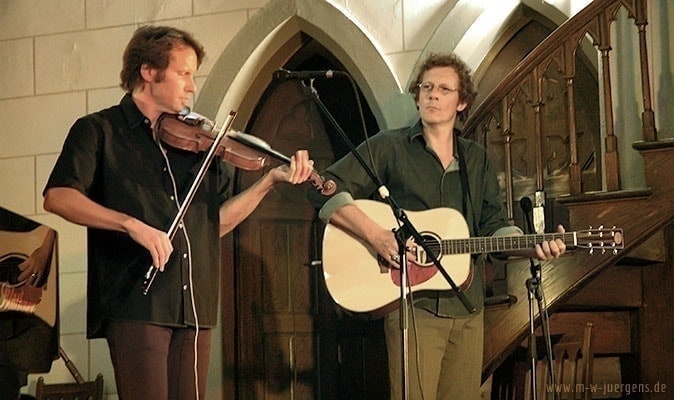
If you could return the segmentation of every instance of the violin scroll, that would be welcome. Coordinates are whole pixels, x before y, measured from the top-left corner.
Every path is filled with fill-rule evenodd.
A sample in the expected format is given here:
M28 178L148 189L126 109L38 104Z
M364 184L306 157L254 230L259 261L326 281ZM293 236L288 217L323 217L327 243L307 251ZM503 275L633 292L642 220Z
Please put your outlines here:
M332 180L327 180L327 182L323 176L316 175L312 173L311 178L313 186L317 188L323 195L328 196L332 195L336 190L336 183Z
M258 137L238 131L231 130L227 133L227 137L233 141L245 146L245 147L270 156L280 161L290 164L290 158L275 150L266 142L262 139ZM313 186L324 195L332 195L336 189L336 185L334 181L330 180L327 181L314 170L309 178Z

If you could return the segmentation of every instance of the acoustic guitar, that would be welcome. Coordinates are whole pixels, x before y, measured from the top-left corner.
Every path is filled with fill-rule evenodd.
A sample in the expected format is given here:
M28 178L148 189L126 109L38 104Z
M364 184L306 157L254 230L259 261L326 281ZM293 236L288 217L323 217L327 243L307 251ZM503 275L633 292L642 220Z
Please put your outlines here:
M19 311L36 315L52 326L56 325L58 313L57 268L56 242L53 243L52 256L38 281L33 285L25 281L19 281L18 277L21 272L18 266L27 259L32 252L42 244L48 234L55 234L46 226L42 225L33 230L25 232L8 231L0 229L0 311Z
M410 221L421 234L425 245L436 257L457 286L467 288L472 281L470 254L502 252L530 249L545 241L560 239L570 248L587 248L591 253L611 251L615 254L624 247L622 229L615 228L607 229L603 227L572 232L512 236L470 237L467 224L459 211L449 208L438 208L429 210L407 213ZM324 278L329 294L340 307L352 313L373 317L379 317L395 308L400 295L401 274L399 268L394 268L375 253L360 239L332 224L325 227L322 249L322 262ZM452 288L419 244L410 248L417 260L408 262L408 293L422 294L429 291L448 291ZM388 204L370 200L356 200L355 204L381 226L391 230L399 227Z

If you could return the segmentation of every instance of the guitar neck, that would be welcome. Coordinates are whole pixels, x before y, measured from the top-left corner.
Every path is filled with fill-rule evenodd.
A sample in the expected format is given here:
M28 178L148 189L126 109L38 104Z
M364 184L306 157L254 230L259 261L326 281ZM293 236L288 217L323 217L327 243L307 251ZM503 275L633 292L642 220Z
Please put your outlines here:
M464 254L468 253L473 254L511 251L527 249L531 249L542 242L560 239L569 247L575 247L577 244L577 236L576 232L566 232L564 233L534 234L528 235L506 236L480 237L476 237L461 239L456 239L442 240L442 253L447 255L454 254Z

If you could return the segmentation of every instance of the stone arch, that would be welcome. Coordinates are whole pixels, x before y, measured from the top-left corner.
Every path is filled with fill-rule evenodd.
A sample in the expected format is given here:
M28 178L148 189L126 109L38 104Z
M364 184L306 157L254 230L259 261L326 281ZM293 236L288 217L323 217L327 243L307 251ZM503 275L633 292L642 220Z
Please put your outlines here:
M195 104L195 109L203 115L211 117L225 116L232 110L237 110L238 116L233 126L238 129L245 127L255 105L271 80L273 71L279 68L300 46L300 34L305 33L318 41L336 57L346 68L361 89L382 129L406 124L415 113L414 104L386 62L384 56L361 29L330 3L312 0L273 0L256 12L233 39L218 58L213 67Z
M488 11L484 8L468 2L459 2L450 10L429 39L419 57L424 58L429 52L440 51L449 51L456 52L475 71L485 68L491 61L488 55L497 51L504 45L511 34L513 25L518 25L516 20L520 18L524 8L531 10L549 21L556 26L560 26L572 16L569 4L561 3L555 5L535 0L521 0L517 1L502 2L500 6L502 12L497 14L493 20L489 21L489 31L479 31L479 38L470 35L470 31L480 24L480 19L485 17ZM596 53L586 38L581 49L596 70ZM488 6L493 12L493 4ZM463 22L458 25L457 21Z
M472 70L475 81L478 87L477 107L505 75L492 75L494 71L502 73L513 68L527 53L522 53L520 58L514 59L512 64L499 65L497 57L502 50L517 37L519 31L524 28L532 21L552 31L572 17L570 4L562 2L552 5L533 0L512 0L499 3L499 9L489 8L459 1L445 16L425 45L419 55L419 59L425 58L428 53L443 51L454 52L461 57ZM596 74L599 68L597 51L589 38L585 37L579 49L588 68ZM455 22L462 21L461 25Z

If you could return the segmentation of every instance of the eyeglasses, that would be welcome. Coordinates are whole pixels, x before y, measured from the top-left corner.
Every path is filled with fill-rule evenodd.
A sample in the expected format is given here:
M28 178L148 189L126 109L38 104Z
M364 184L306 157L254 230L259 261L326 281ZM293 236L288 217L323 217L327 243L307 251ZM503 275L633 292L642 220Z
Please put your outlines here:
M431 82L422 82L417 85L417 88L422 92L426 94L431 93L435 89L436 85ZM438 89L440 93L444 96L448 95L451 93L459 90L455 88L449 88L443 85L437 85Z

